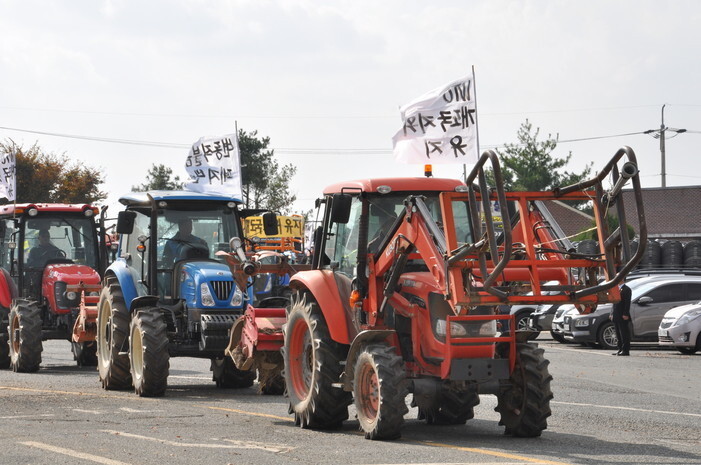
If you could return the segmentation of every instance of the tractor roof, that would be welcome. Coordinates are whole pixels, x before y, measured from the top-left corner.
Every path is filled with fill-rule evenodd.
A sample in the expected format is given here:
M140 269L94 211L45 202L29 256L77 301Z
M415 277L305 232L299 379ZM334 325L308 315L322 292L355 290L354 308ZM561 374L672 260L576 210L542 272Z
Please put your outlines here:
M148 206L151 202L149 195L156 201L163 200L167 201L172 200L192 200L201 201L224 202L236 202L240 204L241 200L230 195L211 193L201 193L188 191L154 190L145 192L132 192L124 195L119 199L120 203L126 206Z
M0 216L7 216L22 215L32 208L36 208L38 212L47 213L82 213L88 209L92 209L94 214L100 213L98 209L89 204L74 204L52 203L22 203L20 204L11 204L0 206Z
M324 194L338 193L345 189L359 189L365 192L376 192L379 186L389 186L393 192L428 191L454 191L456 186L465 185L462 181L453 179L421 177L407 177L405 178L377 178L343 182L334 184L324 189Z

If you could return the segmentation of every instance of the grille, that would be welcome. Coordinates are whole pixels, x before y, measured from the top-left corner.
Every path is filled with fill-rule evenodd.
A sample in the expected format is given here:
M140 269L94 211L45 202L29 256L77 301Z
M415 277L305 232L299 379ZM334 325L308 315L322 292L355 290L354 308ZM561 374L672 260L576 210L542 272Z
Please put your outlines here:
M673 339L671 337L665 336L659 336L658 338L659 342L669 343L673 343Z
M228 300L229 297L233 288L234 282L232 281L211 281L210 284L215 294L217 299L222 300Z
M665 321L661 322L660 327L661 329L665 329L671 327L672 325L672 321L668 322L663 322Z

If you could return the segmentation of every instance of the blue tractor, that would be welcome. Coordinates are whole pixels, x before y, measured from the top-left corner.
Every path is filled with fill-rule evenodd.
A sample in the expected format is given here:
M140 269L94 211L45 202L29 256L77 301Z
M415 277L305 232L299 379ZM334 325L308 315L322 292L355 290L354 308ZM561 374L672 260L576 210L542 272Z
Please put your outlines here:
M218 387L242 388L253 385L255 372L238 370L224 351L229 339L229 331L250 298L236 286L229 267L215 258L216 251L228 250L230 238L242 237L239 201L228 196L184 191L152 191L125 195L119 200L127 208L119 214L117 228L120 238L117 258L106 271L98 307L97 332L98 370L103 389L133 389L139 396L161 396L166 392L170 357L181 356L210 358L214 381Z

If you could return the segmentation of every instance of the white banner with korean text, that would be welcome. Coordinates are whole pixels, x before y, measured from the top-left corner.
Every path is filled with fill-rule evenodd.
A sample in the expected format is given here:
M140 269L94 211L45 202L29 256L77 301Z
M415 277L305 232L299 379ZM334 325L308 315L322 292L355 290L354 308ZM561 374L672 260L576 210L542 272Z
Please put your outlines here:
M0 199L4 198L11 202L16 200L16 154L13 148L9 150L11 151L0 155Z
M475 164L478 159L477 119L474 80L474 73L427 93L401 108L402 127L393 138L393 152L396 160L405 163L436 164Z
M185 189L197 192L204 192L230 195L237 199L242 200L242 187L239 148L236 134L231 134L219 137L203 137L193 144L186 161L186 169L191 181L185 185Z

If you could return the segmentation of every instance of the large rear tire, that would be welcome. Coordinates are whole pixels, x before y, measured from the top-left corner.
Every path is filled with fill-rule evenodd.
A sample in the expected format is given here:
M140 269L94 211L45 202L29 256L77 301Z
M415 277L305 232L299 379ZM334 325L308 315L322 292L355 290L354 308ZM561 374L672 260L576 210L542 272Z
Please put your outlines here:
M408 390L406 383L406 375L402 358L396 352L394 348L382 343L376 343L367 345L359 354L354 368L353 392L355 405L360 426L367 439L395 439L400 437L405 415L408 411L405 400Z
M5 307L0 306L0 369L8 369L11 365L8 331L9 321L9 309Z
M551 414L550 401L553 397L550 387L551 376L548 370L549 361L543 357L544 351L535 344L531 343L517 343L516 364L508 384L504 388L497 396L498 402L495 411L499 412L501 417L499 424L505 426L505 434L521 437L538 437L547 426L547 419Z
M169 360L167 328L160 310L156 307L147 307L137 310L131 320L129 344L129 357L131 369L131 376L136 394L142 397L159 397L164 395L167 387L167 380L169 373Z
M211 359L211 369L215 383L217 388L247 388L253 385L256 375L255 370L239 370L235 365L231 357L218 358Z
M129 346L128 338L130 321L130 316L124 300L122 291L118 281L115 277L107 277L98 302L97 332L97 348L98 370L102 386L105 390L128 389L133 385L130 372L130 364L128 352Z
M42 361L41 354L43 349L42 342L42 329L41 310L38 304L32 300L18 299L14 303L10 312L8 329L10 356L10 364L13 371L18 372L37 372Z
M419 408L418 420L426 420L427 424L446 425L454 425L465 424L467 420L474 418L474 407L480 403L479 395L473 390L461 385L451 383L447 383L442 386L436 406L430 409L423 408Z
M97 344L94 340L90 342L80 342L82 343L71 342L71 346L74 357L74 359L79 367L92 367L97 366Z
M295 294L284 330L284 346L282 350L284 363L284 374L287 396L289 400L289 412L294 414L295 424L304 428L320 428L324 429L339 428L348 417L348 406L352 401L351 393L333 386L339 379L343 369L341 362L345 360L348 350L348 346L337 343L331 339L326 321L318 305L308 292Z

